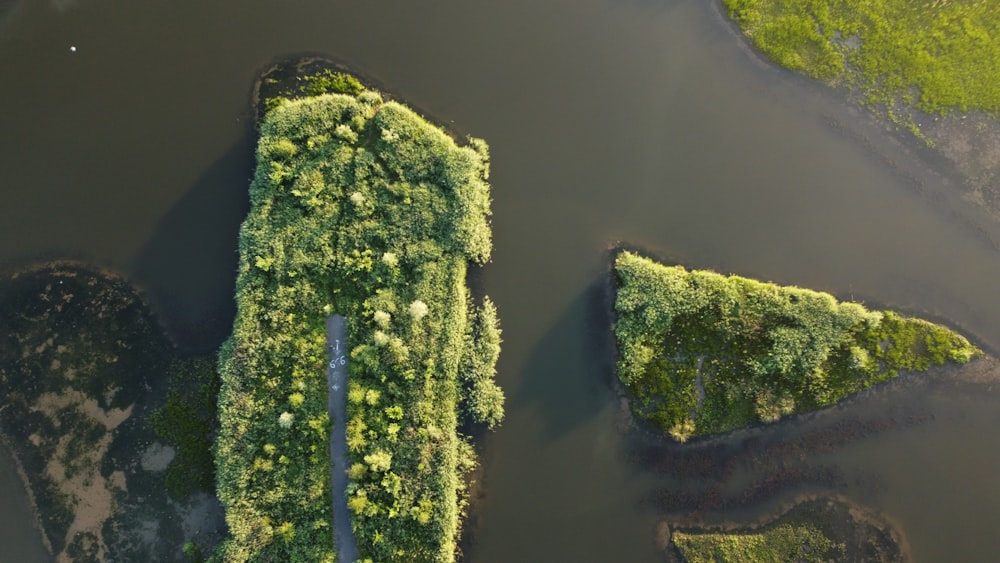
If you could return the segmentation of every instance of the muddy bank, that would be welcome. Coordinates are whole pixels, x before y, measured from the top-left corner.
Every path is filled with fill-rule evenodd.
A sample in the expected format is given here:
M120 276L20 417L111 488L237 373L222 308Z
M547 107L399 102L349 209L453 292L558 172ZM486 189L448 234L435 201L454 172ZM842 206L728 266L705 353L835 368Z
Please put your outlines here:
M965 199L988 210L996 221L1000 221L1000 120L981 113L970 114L954 114L946 116L921 116L921 130L933 147L954 164L958 171L965 179Z
M177 452L154 432L149 418L164 404L174 374L212 359L208 357L180 357L154 321L142 299L125 279L74 263L56 261L12 274L0 282L0 391L5 399L0 414L0 428L24 472L47 550L59 561L106 560L183 560L182 545L191 540L208 549L224 531L221 508L209 491L173 499L164 484Z

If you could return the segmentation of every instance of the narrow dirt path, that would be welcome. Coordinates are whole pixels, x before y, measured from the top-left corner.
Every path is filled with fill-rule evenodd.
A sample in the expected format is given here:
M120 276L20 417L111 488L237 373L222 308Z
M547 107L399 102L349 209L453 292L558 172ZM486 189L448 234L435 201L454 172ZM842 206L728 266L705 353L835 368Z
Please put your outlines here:
M346 319L340 315L333 315L326 320L327 348L330 360L327 368L328 386L328 413L333 426L330 442L330 457L331 465L334 545L338 563L353 563L358 560L356 541L352 531L350 514L347 506L346 489L348 482L347 471L348 467L346 433L346 408L347 362Z

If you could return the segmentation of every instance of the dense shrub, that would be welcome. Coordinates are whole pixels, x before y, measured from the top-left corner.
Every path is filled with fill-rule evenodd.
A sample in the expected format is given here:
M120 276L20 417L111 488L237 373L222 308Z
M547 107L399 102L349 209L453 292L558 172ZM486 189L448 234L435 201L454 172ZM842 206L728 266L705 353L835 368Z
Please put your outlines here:
M919 371L948 361L963 363L982 353L961 336L924 320L905 318L891 312L872 312L853 302L839 303L829 294L701 271L686 271L682 266L667 267L625 251L616 260L615 269L618 285L615 332L619 352L618 375L633 396L632 407L637 414L682 442L692 436L727 431L754 422L773 422L786 415L831 405L846 396L896 376L900 370Z
M496 366L500 351L501 341L501 333L496 308L492 301L487 297L468 326L466 337L466 348L472 353L466 354L460 373L464 386L465 399L464 403L466 412L472 422L483 423L493 428L503 421L503 406L505 399L503 392L495 382Z
M355 96L332 94L285 102L268 112L260 128L256 172L250 188L251 210L240 231L240 260L236 293L238 308L233 334L221 350L220 430L216 452L219 497L225 505L231 536L216 555L227 561L332 561L332 545L324 319L335 312L348 318L349 368L347 435L350 461L348 503L360 554L365 561L452 561L461 507L461 471L473 465L472 451L457 433L462 385L460 366L483 361L477 374L492 377L496 355L483 358L480 328L470 327L470 301L465 283L467 261L485 262L490 256L489 193L485 144L477 140L463 147L405 107L364 90ZM502 418L502 395L491 403L490 421ZM490 326L497 331L489 349L499 351L495 310L491 308Z

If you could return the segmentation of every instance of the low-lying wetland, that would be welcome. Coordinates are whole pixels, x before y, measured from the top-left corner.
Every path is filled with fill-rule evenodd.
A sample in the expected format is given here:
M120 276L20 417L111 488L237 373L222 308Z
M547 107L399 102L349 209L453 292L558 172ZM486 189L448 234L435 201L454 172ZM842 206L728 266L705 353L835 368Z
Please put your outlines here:
M211 482L197 478L188 486L177 486L191 475L203 472L196 459L204 453L214 423L187 430L187 441L156 434L154 419L173 416L164 406L166 399L191 393L174 375L181 373L214 373L214 357L183 357L172 346L133 287L123 278L76 263L54 262L16 272L0 283L0 322L6 329L0 342L0 389L5 399L0 415L0 427L29 487L46 547L58 561L107 560L183 560L182 545L191 541L207 549L217 541L224 526Z

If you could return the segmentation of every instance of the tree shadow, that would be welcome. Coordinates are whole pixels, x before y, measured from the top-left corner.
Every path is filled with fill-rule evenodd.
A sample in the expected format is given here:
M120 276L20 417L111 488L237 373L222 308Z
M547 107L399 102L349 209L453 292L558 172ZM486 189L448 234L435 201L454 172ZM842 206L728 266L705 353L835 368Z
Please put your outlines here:
M230 333L235 312L234 291L238 252L238 228L250 209L247 191L253 167L253 137L249 131L199 177L191 188L160 222L153 235L143 248L132 270L132 278L143 290L167 333L178 347L186 351L207 351L216 348Z
M611 304L609 288L610 277L602 275L590 283L573 301L529 354L524 364L526 373L520 377L525 382L511 399L512 408L523 409L530 405L536 407L544 421L543 435L546 440L554 441L570 432L581 423L595 416L615 399L617 391L614 385L614 345L611 333Z

